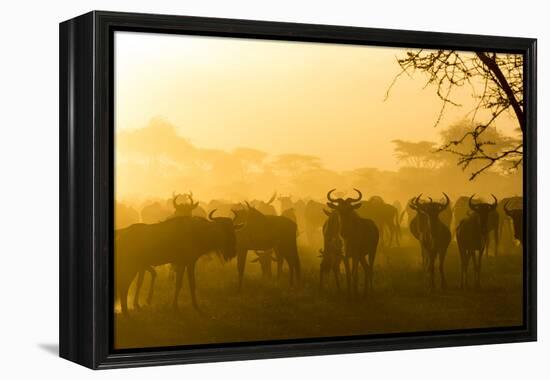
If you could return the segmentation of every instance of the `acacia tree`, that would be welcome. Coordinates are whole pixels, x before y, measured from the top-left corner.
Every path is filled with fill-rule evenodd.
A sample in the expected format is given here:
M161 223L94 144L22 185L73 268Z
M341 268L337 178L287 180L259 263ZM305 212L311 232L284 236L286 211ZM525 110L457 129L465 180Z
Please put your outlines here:
M413 142L401 140L392 140L395 146L394 149L394 155L399 162L403 162L410 166L415 168L434 169L441 165L440 156L432 153L436 150L436 143L429 141L425 141Z
M517 169L522 162L523 156L523 139L512 139L506 147L496 151L487 147L494 147L495 142L487 137L487 132L497 119L507 111L511 111L517 120L519 130L523 133L525 126L523 91L523 56L516 54L502 54L482 52L469 53L450 50L421 50L407 51L405 57L396 59L402 70L394 79L386 96L401 75L406 74L410 76L419 71L427 75L426 87L434 84L442 104L435 125L439 124L447 106L461 106L453 98L453 89L469 85L478 101L472 112L472 127L461 136L445 143L438 148L439 152L450 152L458 157L457 163L464 171L476 162L475 168L470 176L471 180L497 163L506 163L509 169ZM477 121L478 111L483 109L489 111L491 116L487 120ZM465 151L458 147L471 140L471 148ZM481 83L481 93L479 89Z

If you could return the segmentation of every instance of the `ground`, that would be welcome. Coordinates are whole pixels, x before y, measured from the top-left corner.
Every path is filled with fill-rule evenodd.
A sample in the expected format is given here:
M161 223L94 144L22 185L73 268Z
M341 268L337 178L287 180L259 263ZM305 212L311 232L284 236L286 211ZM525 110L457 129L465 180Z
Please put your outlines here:
M374 291L369 297L351 301L336 291L332 276L323 292L319 288L319 259L314 251L302 247L300 251L303 266L302 283L299 289L290 289L286 270L281 279L265 279L261 277L258 264L250 263L254 255L249 254L244 289L237 293L237 275L235 260L223 265L215 255L201 258L197 270L197 297L203 313L199 314L192 309L187 286L181 292L179 313L172 310L173 279L167 268L160 268L154 299L151 306L145 306L140 310L131 310L128 317L115 312L115 348L135 348L304 338L465 329L473 328L518 326L522 324L522 256L518 247L505 248L499 256L484 257L482 267L482 289L459 290L460 262L455 242L450 244L445 267L449 289L441 291L437 275L437 290L432 293L426 290L424 276L420 268L420 254L416 241L405 239L402 247L387 249L378 254L375 270ZM149 286L148 276L141 294L143 305Z

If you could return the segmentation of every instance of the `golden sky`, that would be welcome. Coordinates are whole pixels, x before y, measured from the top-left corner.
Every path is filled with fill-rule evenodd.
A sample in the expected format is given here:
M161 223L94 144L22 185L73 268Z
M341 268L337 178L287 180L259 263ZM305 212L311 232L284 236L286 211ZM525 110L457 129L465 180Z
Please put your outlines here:
M403 56L406 49L330 44L123 32L117 32L115 37L116 131L143 127L154 117L161 117L176 127L178 133L197 147L230 151L239 147L250 147L274 154L297 153L320 157L325 167L335 170L347 170L359 167L373 167L392 170L398 167L393 151L392 139L437 141L442 127L462 119L475 105L469 86L455 93L454 98L462 104L462 108L448 107L440 127L433 128L441 105L433 87L424 88L426 79L420 71L413 77L402 76L392 90L388 99L384 101L386 92L395 75L400 71L395 56ZM510 131L515 125L513 119L502 118L497 126Z

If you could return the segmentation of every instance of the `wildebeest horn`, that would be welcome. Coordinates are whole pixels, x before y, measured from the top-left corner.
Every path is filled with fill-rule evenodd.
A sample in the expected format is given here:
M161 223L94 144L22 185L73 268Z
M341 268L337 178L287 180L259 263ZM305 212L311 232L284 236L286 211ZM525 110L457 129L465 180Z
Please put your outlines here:
M245 203L248 209L254 208L249 204L249 202L248 201L245 201Z
M277 192L274 192L272 196L268 201L267 203L268 205L272 203L276 198L277 194Z
M450 200L448 196L445 192L443 192L444 198L445 196L445 201L446 201L444 205L442 205L442 210L446 209L449 205L450 204Z
M422 195L422 193L421 192L418 196L412 199L411 204L414 205L413 209L417 210L419 206L419 202Z
M329 201L334 203L340 201L337 199L335 199L331 197L331 194L337 189L334 189L330 190L327 194L327 198Z
M172 199L173 207L176 208L177 208L178 204L177 203L177 198L181 195L179 194L175 194L175 193L174 191L172 195Z
M362 193L356 188L354 188L354 192L355 190L358 194L358 198L354 198L348 197L346 200L346 202L357 202L361 201L362 197Z
M219 217L215 217L213 216L217 209L213 209L213 211L212 209L208 215L208 219L212 221L217 220L215 219L219 219Z
M469 199L469 204L468 202L470 209L475 210L476 210L476 205L472 203L472 201L475 195L475 192Z
M493 203L492 208L493 210L496 209L497 205L498 205L498 201L495 195L493 194L490 195L492 196L494 200L494 205Z
M193 199L193 195L192 191L190 191L186 194L185 194L189 201L192 208L196 208L197 207L199 203L198 200L196 203Z

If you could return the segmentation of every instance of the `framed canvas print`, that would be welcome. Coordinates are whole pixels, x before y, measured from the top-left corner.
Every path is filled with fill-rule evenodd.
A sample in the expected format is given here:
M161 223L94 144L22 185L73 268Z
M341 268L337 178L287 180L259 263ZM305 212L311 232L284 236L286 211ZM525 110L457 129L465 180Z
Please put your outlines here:
M60 356L91 368L104 368L529 341L536 339L536 39L451 34L315 25L94 11L60 24Z

